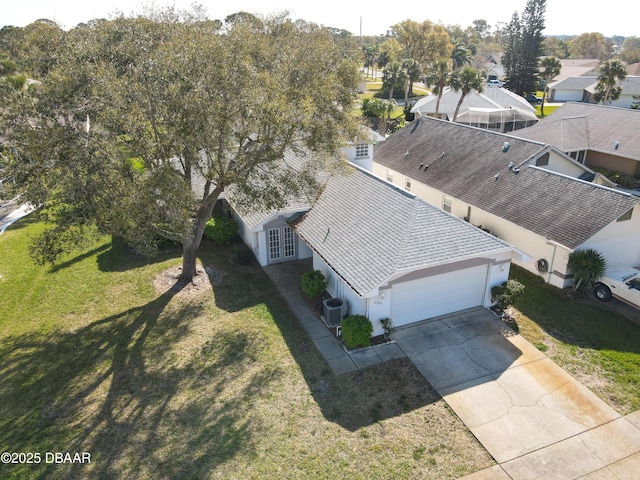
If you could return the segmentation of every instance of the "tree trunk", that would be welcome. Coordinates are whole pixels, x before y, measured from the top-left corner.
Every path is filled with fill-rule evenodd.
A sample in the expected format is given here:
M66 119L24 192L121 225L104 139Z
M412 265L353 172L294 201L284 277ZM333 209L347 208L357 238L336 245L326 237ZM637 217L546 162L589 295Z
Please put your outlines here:
M459 111L466 95L466 93L463 93L460 98L455 110L452 122L456 122Z
M225 189L222 187L216 187L213 192L203 199L200 207L194 219L191 233L183 242L183 253L182 272L178 280L179 283L184 284L191 283L197 274L196 265L197 254L205 229L206 223L211 217L214 206L220 194Z

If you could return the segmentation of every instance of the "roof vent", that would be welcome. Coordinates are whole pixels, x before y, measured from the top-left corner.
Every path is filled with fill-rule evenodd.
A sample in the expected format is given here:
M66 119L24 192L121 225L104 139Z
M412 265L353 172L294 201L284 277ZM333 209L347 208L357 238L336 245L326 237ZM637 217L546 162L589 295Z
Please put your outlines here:
M513 173L517 175L520 171L521 170L517 167L515 167L512 169Z
M509 150L510 146L509 142L504 141L506 142L503 143L502 152L505 153Z
M512 170L514 166L514 162L511 161L508 166L509 170Z
M618 150L619 146L619 142L617 139L614 143L614 149L617 150Z

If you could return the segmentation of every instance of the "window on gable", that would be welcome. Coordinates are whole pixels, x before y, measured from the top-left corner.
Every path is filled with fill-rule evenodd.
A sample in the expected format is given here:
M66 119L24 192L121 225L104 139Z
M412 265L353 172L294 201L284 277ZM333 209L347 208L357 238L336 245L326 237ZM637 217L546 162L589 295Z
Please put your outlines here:
M536 160L536 166L547 166L549 163L549 158L550 156L548 152L547 152Z
M443 210L449 213L451 213L452 207L452 199L448 197L444 196L446 197L443 197Z
M569 156L580 163L583 164L585 163L585 159L586 153L583 149L579 151L574 151L569 153Z
M369 145L365 143L360 143L356 145L356 155L355 153L356 158L364 158L369 156Z
M622 215L617 219L617 222L620 222L630 220L632 217L633 209L630 209L629 211Z
M411 191L411 179L407 177L405 179L405 190L410 191Z

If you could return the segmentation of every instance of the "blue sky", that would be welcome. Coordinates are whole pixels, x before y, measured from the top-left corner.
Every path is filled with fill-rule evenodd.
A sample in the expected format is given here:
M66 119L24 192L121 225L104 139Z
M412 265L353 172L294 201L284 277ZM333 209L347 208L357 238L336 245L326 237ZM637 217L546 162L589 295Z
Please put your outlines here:
M462 0L434 2L422 0L406 3L373 0L365 1L319 2L287 0L233 0L227 3L216 0L200 0L212 19L221 19L240 10L265 14L288 10L293 18L299 18L328 26L345 29L357 35L360 31L361 18L363 35L381 35L392 25L408 18L418 21L429 20L438 23L470 26L475 19L485 19L492 27L499 22L508 23L515 11L522 13L527 0L495 1ZM140 10L142 5L151 3L138 0L30 0L26 1L0 0L0 26L9 25L24 26L39 18L46 18L57 21L66 29L94 18L107 18L117 10L126 14ZM603 12L593 0L582 1L579 5L567 0L547 0L546 27L545 34L550 35L566 34L573 35L589 32L598 32L604 35L640 36L640 28L637 23L637 15L620 15L613 12ZM155 5L170 4L187 9L194 0L156 0Z

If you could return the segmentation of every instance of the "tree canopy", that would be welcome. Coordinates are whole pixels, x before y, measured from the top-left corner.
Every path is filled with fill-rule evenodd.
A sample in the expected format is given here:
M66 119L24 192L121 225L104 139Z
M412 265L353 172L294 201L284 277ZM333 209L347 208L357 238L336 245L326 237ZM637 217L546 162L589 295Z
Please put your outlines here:
M545 23L546 0L528 0L521 18L517 12L513 14L512 19L507 28L507 42L504 47L503 63L505 70L507 88L512 91L521 95L536 90L538 67L538 60L542 52L542 33Z
M453 49L449 35L444 27L427 20L420 23L413 20L407 19L393 26L392 31L396 38L403 48L403 58L410 58L416 60L420 65L424 66L431 62L441 58L449 58Z
M606 39L601 33L595 32L588 33L584 33L573 39L569 43L570 58L574 58L578 59L582 58L593 59L597 59L603 61L609 59L613 52L613 45L611 41Z
M50 206L58 226L52 231L62 238L74 227L96 224L101 231L124 237L133 247L148 254L154 251L153 239L157 234L183 243L183 281L190 281L195 274L195 258L206 223L220 194L232 187L239 206L249 210L282 206L290 195L314 191L314 171L336 160L340 147L356 138L358 126L352 111L358 79L359 52L335 40L329 30L281 15L263 18L238 14L225 23L207 20L197 8L186 12L167 7L142 17L120 17L56 34L55 55L46 59L30 58L39 81L25 93L6 96L1 114L5 136L5 158L32 202ZM308 152L309 164L301 170L290 169L282 160L285 151Z
M595 102L600 102L604 105L611 101L616 100L620 97L622 90L621 82L626 79L627 73L626 65L620 59L614 59L603 62L598 68L599 74L594 96Z

